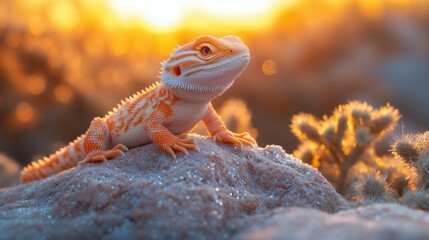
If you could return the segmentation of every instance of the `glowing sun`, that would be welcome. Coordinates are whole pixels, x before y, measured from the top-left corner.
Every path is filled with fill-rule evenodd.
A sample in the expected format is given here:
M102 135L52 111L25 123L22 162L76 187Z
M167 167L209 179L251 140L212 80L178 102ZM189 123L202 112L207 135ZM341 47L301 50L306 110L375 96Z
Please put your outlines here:
M220 22L224 23L230 21L232 25L243 24L251 27L260 25L272 18L272 14L280 4L280 0L110 0L112 7L122 19L137 19L143 22L143 25L152 31L161 32L167 32L176 30L184 26L193 26L200 25L207 22L213 23Z

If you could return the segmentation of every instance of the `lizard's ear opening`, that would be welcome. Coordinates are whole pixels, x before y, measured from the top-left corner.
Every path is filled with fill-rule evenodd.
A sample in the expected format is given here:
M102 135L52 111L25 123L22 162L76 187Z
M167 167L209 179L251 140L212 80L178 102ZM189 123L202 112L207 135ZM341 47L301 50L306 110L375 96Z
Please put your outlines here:
M179 66L175 66L173 69L173 71L176 76L180 76L181 74L181 70Z

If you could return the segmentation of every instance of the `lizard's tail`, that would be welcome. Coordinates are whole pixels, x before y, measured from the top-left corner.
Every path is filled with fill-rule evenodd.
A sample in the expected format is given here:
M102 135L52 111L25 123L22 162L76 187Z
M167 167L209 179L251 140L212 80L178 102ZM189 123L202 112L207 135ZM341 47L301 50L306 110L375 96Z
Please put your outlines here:
M58 151L48 157L32 162L22 169L20 176L22 183L38 180L46 177L60 172L70 168L76 166L78 162L84 159L85 153L83 147L83 140L85 135L82 135L75 140L76 141L70 142L67 146L62 148Z

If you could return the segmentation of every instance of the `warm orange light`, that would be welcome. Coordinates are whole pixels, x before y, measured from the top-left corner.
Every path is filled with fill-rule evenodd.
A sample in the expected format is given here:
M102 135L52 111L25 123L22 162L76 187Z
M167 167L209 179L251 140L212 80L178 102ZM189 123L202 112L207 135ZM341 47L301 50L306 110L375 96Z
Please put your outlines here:
M25 102L21 102L16 106L15 113L17 120L23 123L27 123L31 121L33 118L35 113L33 108L29 103Z
M38 76L34 76L34 77L29 78L26 84L26 90L30 93L36 95L37 95L43 92L46 84L44 79L42 77Z
M41 18L39 17L35 17L31 19L29 23L29 28L30 32L34 35L39 35L43 32L44 28L44 24Z
M383 9L383 4L385 4L381 1L366 0L362 0L360 1L359 2L359 6L363 16L369 19L376 19L380 17L382 13Z
M128 40L124 36L118 35L113 35L109 40L109 46L112 53L117 56L121 56L121 55L125 54L128 48Z
M69 1L62 0L52 1L52 5L50 5L49 13L49 17L52 23L53 24L63 29L67 30L72 28L76 26L78 19L78 12L75 5L73 5L73 2Z
M18 46L21 43L22 39L22 38L18 33L14 32L10 32L6 37L6 43L9 47L14 48Z
M131 20L137 19L142 21L147 26L152 30L159 32L170 31L177 29L179 25L183 19L184 1L176 0L147 0L143 1L131 0L109 0L122 19Z
M65 103L70 101L72 97L72 93L71 89L67 86L63 85L60 85L56 87L54 92L55 96L59 102Z
M7 7L5 6L0 6L0 28L4 26L6 23L8 18L8 14Z
M103 50L104 44L104 40L100 37L96 35L90 35L85 41L85 50L89 53L95 56L99 55Z
M102 70L99 75L99 81L102 85L107 86L119 85L125 81L124 78L124 73L121 73L118 69L110 68L106 68Z
M156 32L169 32L177 30L184 27L213 32L214 31L227 31L233 28L241 27L246 28L259 29L270 24L276 15L279 5L292 5L296 0L283 1L279 0L200 0L148 0L144 1L128 0L110 0L113 9L116 10L120 18L128 20L137 20L142 21L144 27L148 30ZM220 23L223 28L218 28Z
M262 65L262 69L263 73L269 76L270 76L276 73L276 64L273 60L267 59L269 60L264 61Z

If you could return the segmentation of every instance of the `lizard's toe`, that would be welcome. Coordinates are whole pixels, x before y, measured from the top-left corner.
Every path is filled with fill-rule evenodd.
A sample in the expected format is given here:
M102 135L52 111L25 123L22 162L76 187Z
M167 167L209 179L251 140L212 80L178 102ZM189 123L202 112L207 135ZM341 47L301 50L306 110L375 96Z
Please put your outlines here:
M189 138L185 138L187 134L181 134L173 140L170 144L165 147L164 146L165 151L169 153L175 160L176 158L176 157L174 153L175 151L182 152L186 155L189 156L189 154L188 150L199 150L196 144L195 143L195 139Z
M78 161L78 165L81 165L89 163L94 163L92 162L96 163L103 162L107 161L107 158L103 155L91 155L93 156L88 156L83 160L79 162Z
M247 132L239 134L231 132L232 131L223 131L213 136L213 140L217 142L228 143L239 146L255 146L256 142Z
M126 151L129 151L128 148L121 144L118 144L116 147L111 150L99 150L93 151L88 154L87 155L83 161L78 162L78 165L80 165L93 162L97 163L102 162L113 159L119 156L124 156Z
M174 144L173 146L172 144L172 149L176 150L177 151L184 152L185 154L185 155L189 156L189 154L185 147L182 147L182 146L178 144Z
M123 152L124 153L129 151L129 150L126 146L122 144L120 144L116 145L113 149L114 150L119 150Z
M176 157L176 156L172 148L171 147L167 147L165 150L166 152L170 154L173 158L175 161Z

